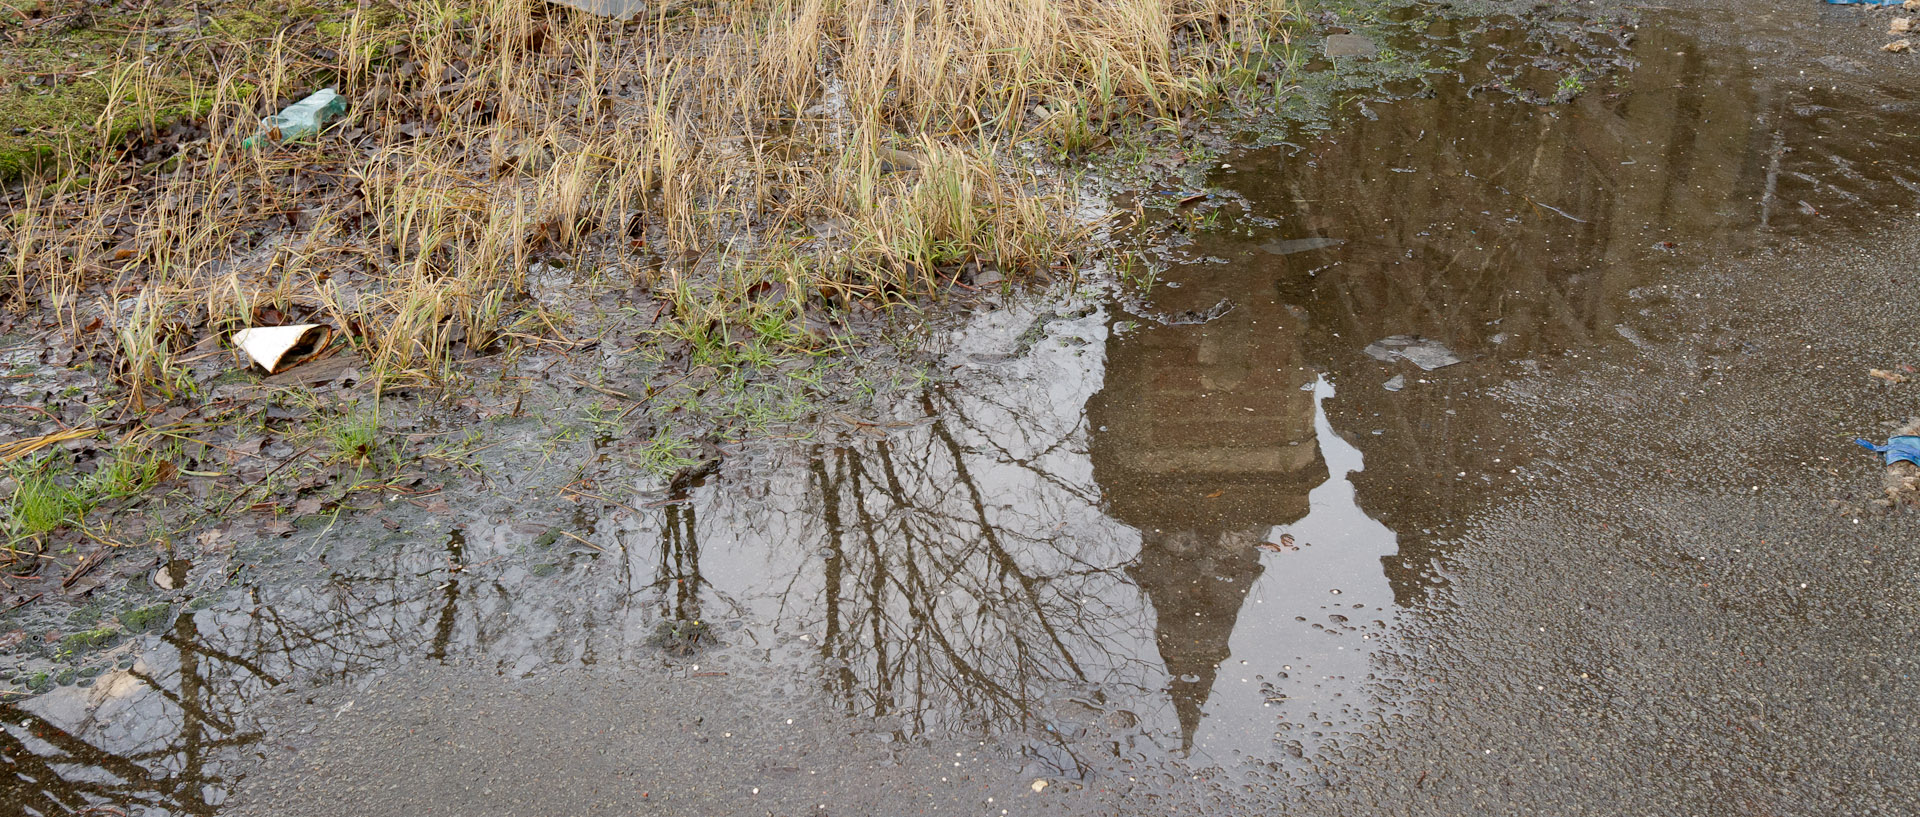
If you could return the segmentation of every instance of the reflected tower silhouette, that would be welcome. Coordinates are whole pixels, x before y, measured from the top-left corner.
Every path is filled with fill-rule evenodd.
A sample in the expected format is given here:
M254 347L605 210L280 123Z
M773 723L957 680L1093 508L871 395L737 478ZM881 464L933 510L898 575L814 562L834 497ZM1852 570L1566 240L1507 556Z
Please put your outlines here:
M1334 428L1350 433L1385 432L1360 438L1370 466L1357 480L1366 510L1408 536L1385 566L1401 606L1419 605L1432 586L1425 575L1447 547L1458 508L1480 506L1509 488L1501 483L1434 478L1445 473L1506 473L1526 452L1503 449L1498 401L1455 399L1454 389L1413 387L1394 393L1375 386L1392 374L1362 353L1367 342L1402 333L1433 338L1468 360L1546 360L1563 351L1629 343L1618 327L1633 325L1646 304L1629 295L1664 264L1688 260L1744 233L1766 192L1772 121L1795 147L1776 161L1813 153L1819 140L1792 137L1801 115L1727 76L1692 38L1650 26L1639 31L1632 93L1585 94L1549 115L1486 93L1487 61L1465 60L1459 74L1436 79L1429 90L1381 106L1391 115L1349 118L1304 150L1282 145L1238 156L1211 180L1241 195L1248 211L1276 222L1245 237L1232 231L1195 232L1188 255L1229 262L1179 265L1169 279L1262 274L1276 295L1305 315L1298 347L1315 366L1372 381L1343 391L1326 407ZM1525 28L1500 28L1467 36L1504 54L1533 54L1540 46ZM1273 248L1320 238L1341 238L1345 244L1318 252L1276 255ZM1430 33L1453 34L1455 24L1436 19ZM1659 334L1658 323L1643 322L1640 331ZM1458 382L1464 369L1438 375Z
M1169 311L1206 309L1224 299L1233 304L1228 312L1201 324L1157 325L1109 335L1105 388L1087 402L1092 465L1109 515L1139 530L1142 551L1128 572L1155 609L1157 646L1171 680L1169 690L1181 728L1182 751L1189 751L1219 666L1230 654L1229 641L1250 587L1262 571L1256 547L1272 527L1300 519L1308 513L1308 492L1329 477L1314 434L1314 373L1302 365L1299 319L1274 298L1272 282L1255 270L1203 264L1183 272L1183 286L1157 292L1156 307Z

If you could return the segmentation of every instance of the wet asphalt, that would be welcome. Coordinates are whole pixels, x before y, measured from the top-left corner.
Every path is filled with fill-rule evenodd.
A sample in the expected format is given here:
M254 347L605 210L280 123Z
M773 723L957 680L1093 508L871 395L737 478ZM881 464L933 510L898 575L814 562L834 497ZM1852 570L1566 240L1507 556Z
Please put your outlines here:
M536 671L526 677L430 662L403 662L346 685L284 694L268 710L225 815L815 814L1846 815L1920 814L1920 528L1913 513L1876 510L1884 469L1848 440L1883 436L1920 411L1920 384L1885 385L1866 372L1920 361L1920 320L1912 308L1920 250L1920 198L1900 190L1864 214L1812 204L1785 230L1712 222L1630 292L1607 292L1629 330L1571 351L1481 355L1413 399L1482 406L1475 436L1499 442L1513 468L1427 473L1375 451L1360 428L1383 392L1326 410L1368 457L1374 480L1360 494L1419 496L1447 477L1501 482L1403 553L1433 586L1394 627L1367 674L1383 701L1302 756L1211 758L1205 765L1160 753L1118 752L1072 776L1033 762L1015 741L947 733L904 739L894 722L834 713L794 682L685 662L668 671L607 665ZM1637 10L1743 68L1740 81L1826 89L1869 104L1916 76L1912 55L1881 54L1886 14L1800 3L1684 2ZM1886 178L1920 177L1920 156L1883 155ZM1760 191L1734 186L1723 207L1748 213Z

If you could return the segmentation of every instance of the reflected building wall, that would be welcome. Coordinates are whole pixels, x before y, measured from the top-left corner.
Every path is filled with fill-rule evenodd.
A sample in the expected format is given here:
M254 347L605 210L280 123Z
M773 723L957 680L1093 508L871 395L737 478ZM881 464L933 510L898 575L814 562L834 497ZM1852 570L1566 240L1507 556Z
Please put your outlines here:
M1181 271L1180 287L1167 290L1155 303L1164 313L1195 315L1228 303L1230 310L1203 322L1148 325L1108 336L1105 387L1088 401L1089 451L1106 514L1140 531L1140 554L1127 571L1154 609L1156 646L1171 680L1168 692L1180 724L1182 750L1189 750L1220 666L1230 655L1229 643L1248 592L1262 571L1256 546L1273 526L1292 522L1308 514L1308 491L1327 480L1327 468L1315 440L1313 373L1303 365L1298 318L1271 296L1271 288L1256 272L1235 266L1203 264Z
M1377 108L1379 118L1354 117L1304 151L1275 148L1239 158L1213 181L1245 195L1251 212L1280 220L1277 229L1254 238L1197 234L1192 255L1225 257L1248 281L1242 297L1271 299L1303 313L1302 356L1331 371L1343 387L1326 408L1336 431L1363 450L1369 467L1355 478L1363 507L1403 535L1402 553L1386 564L1402 604L1415 604L1427 592L1423 574L1465 508L1481 507L1508 488L1505 475L1529 456L1508 446L1498 400L1464 397L1482 385L1424 386L1413 366L1383 367L1360 353L1368 342L1392 335L1416 334L1442 341L1463 358L1540 361L1567 351L1628 342L1618 327L1632 323L1642 306L1628 296L1665 266L1720 246L1756 217L1766 169L1765 98L1725 68L1714 70L1696 42L1663 30L1647 29L1635 47L1637 66L1624 93L1588 93L1570 104L1543 109L1487 93L1471 61L1460 79L1436 79L1432 93ZM1320 236L1345 239L1340 247L1279 257L1259 249L1265 242ZM1222 277L1218 264L1178 267L1168 277ZM1397 394L1378 387L1395 371L1416 382ZM1473 376L1452 368L1429 377L1458 383ZM1482 367L1483 385L1496 383L1509 372Z

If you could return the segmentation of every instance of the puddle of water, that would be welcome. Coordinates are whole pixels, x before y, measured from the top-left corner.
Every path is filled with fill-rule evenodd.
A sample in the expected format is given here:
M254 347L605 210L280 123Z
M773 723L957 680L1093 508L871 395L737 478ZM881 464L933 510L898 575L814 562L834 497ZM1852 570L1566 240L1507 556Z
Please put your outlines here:
M237 576L242 588L180 613L169 630L119 646L121 668L0 710L0 742L11 765L0 798L40 815L111 803L159 814L213 814L228 795L245 748L296 727L259 718L260 704L356 686L413 662L463 663L520 679L598 663L677 673L722 671L758 679L773 694L816 697L900 736L982 731L1018 737L1039 773L1077 776L1119 764L1175 762L1204 766L1312 761L1343 734L1388 720L1406 690L1386 666L1433 591L1451 539L1473 513L1524 487L1530 456L1506 445L1504 410L1487 391L1573 355L1618 355L1662 338L1660 269L1761 236L1839 227L1920 200L1906 169L1879 156L1914 156L1908 102L1891 95L1872 106L1760 83L1672 32L1643 30L1629 87L1549 108L1514 105L1474 72L1353 118L1306 149L1281 146L1234 158L1212 178L1228 204L1213 221L1194 213L1147 302L1072 291L977 315L937 345L948 373L880 415L841 425L835 439L754 456L666 501L617 490L633 471L614 457L594 466L599 500L559 508L538 450L501 455L491 493L476 492L451 521L397 503L382 515L400 530L349 520L313 548L318 565L192 566ZM1367 345L1403 334L1433 339L1465 361L1433 370L1367 355ZM190 570L168 564L155 585L185 586Z

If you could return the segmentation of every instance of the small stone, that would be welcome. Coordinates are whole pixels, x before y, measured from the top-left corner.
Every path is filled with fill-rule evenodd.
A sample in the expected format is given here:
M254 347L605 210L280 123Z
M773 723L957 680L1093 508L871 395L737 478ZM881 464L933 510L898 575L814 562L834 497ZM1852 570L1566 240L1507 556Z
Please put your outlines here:
M1829 55L1815 60L1815 61L1832 69L1846 73L1855 74L1866 73L1868 69L1864 63L1851 59L1834 55Z

